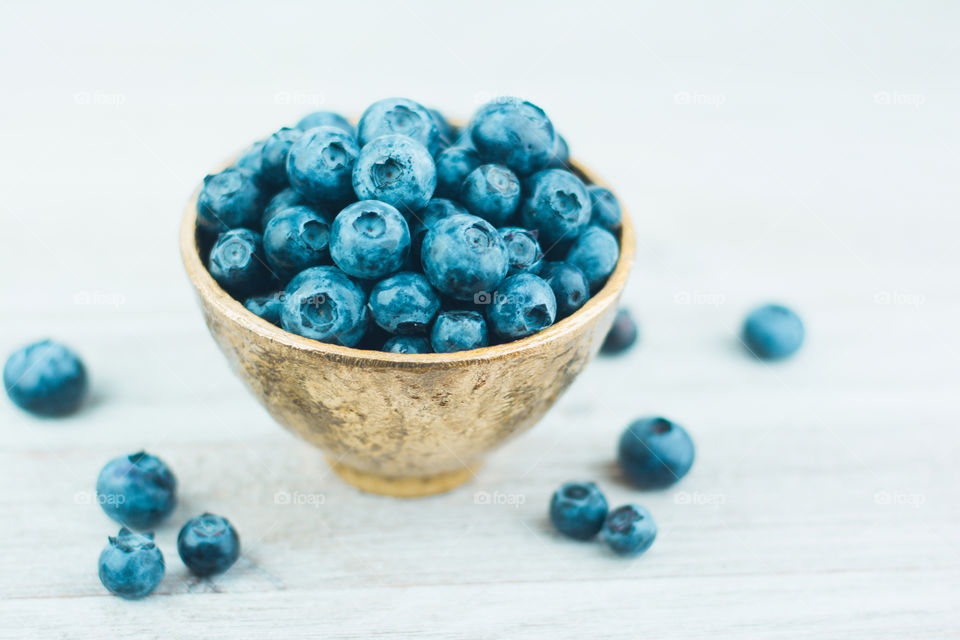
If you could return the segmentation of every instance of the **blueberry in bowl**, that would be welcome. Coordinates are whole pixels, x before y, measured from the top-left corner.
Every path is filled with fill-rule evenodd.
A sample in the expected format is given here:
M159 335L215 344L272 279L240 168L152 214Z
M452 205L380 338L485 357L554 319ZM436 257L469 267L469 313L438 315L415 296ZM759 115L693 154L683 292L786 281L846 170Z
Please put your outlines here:
M506 99L482 108L449 150L436 152L430 131L443 128L432 113L424 120L416 107L393 100L372 110L357 132L360 149L352 174L353 200L337 210L299 192L293 179L261 189L255 213L238 234L259 234L290 207L307 206L331 220L327 253L298 273L272 268L265 248L247 236L251 255L263 255L266 273L252 279L227 279L210 260L210 234L200 222L196 195L185 212L181 237L182 256L210 332L243 382L280 424L324 451L339 476L363 490L395 496L419 496L448 490L472 478L488 451L538 421L599 349L613 321L633 258L633 229L625 209L613 236L619 248L611 273L601 259L592 292L585 272L574 264L547 268L543 254L564 261L580 235L593 225L588 187L604 184L573 157L562 169L546 169L557 151L556 135L538 111ZM481 165L501 166L525 186L507 225L492 224L461 202L463 180ZM465 161L441 173L445 153ZM494 218L511 208L477 210ZM446 189L437 192L438 173L449 179ZM401 161L417 157L407 175ZM238 252L229 265L247 266Z

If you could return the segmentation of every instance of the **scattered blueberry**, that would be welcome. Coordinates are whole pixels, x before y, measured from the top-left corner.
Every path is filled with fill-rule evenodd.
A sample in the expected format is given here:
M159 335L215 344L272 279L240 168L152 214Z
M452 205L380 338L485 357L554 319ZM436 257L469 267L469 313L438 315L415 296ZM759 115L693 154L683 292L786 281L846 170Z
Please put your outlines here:
M399 270L407 259L410 247L410 234L406 221L396 208L384 202L373 200L365 200L350 205L338 214L331 228L330 253L334 263L350 276L366 279L382 278Z
M281 313L283 304L283 292L275 292L267 294L249 297L244 302L244 307L256 315L273 324L279 326Z
M396 134L406 136L418 142L426 148L431 156L437 151L439 144L439 131L435 120L431 112L415 101L403 98L387 98L378 101L369 106L361 116L358 126L358 134L360 145L365 145L382 136ZM371 196L357 195L362 199Z
M265 229L274 216L281 211L290 207L301 205L306 203L302 195L292 188L289 187L282 190L272 197L266 206L261 216L261 229Z
M8 396L14 404L24 410L37 415L52 417L66 415L76 410L86 396L88 381L86 370L80 358L66 346L49 340L43 340L23 347L12 353L6 362L3 373L4 385Z
M627 556L634 556L645 552L655 541L657 534L657 525L649 511L644 507L636 505L624 505L611 511L603 525L603 537L605 541L616 554Z
M347 133L352 137L356 137L356 132L354 126L344 117L334 112L326 111L316 111L305 116L297 123L296 128L305 131L316 127L327 126L335 127L340 129Z
M595 226L590 226L575 240L566 257L567 262L581 269L587 279L592 292L599 290L613 271L619 258L619 246L615 237L608 230Z
M469 300L478 294L493 292L506 275L509 267L506 248L500 236L490 223L476 216L457 214L438 220L424 237L421 253L421 259L425 275L438 290L458 300Z
M352 177L354 168L361 150L352 135L337 127L325 126L308 129L290 148L286 161L286 172L291 186L308 201L324 205L343 205L350 201L353 195Z
M805 333L803 322L795 312L785 306L774 304L768 304L755 309L748 314L742 328L741 339L745 346L757 357L764 360L775 360L787 358L795 353L803 344Z
M499 286L490 303L487 316L490 327L500 337L510 339L518 339L540 331L552 325L556 317L556 301L553 291L545 281L536 275L524 273L507 277Z
M365 292L337 267L320 266L308 269L300 273L287 285L281 317L281 324L283 329L302 336L324 342L351 347L356 345L363 336L368 320Z
M197 201L198 225L206 230L219 232L235 228L256 226L260 218L262 194L252 175L244 170L233 168L229 168L217 174L206 176Z
M537 232L517 227L503 227L498 230L508 253L508 275L513 275L519 273L529 273L538 274L543 261L543 254L537 241Z
M331 231L329 222L316 211L304 204L279 211L264 229L263 242L264 252L268 263L275 272L281 275L291 276L309 267L319 265L327 258Z
M589 285L583 272L577 267L565 262L544 262L539 272L539 274L553 290L556 299L557 309L557 318L563 318L569 316L583 306L590 297Z
M461 187L460 200L471 213L487 220L495 226L503 226L512 218L519 204L521 193L520 182L514 173L502 165L484 164L471 172L465 179Z
M192 573L198 576L207 576L224 572L232 566L239 557L241 548L239 536L230 522L221 516L205 513L188 521L180 531L177 540L178 552L183 562Z
M209 261L209 271L216 281L227 291L241 296L258 292L264 288L268 281L269 273L263 252L262 237L258 234L247 229L239 228L221 233L211 251Z
M401 335L391 337L383 346L382 350L386 352L395 353L418 354L431 353L432 349L428 339L421 336L405 336Z
M140 530L152 528L165 519L173 510L176 505L176 495L177 481L170 469L163 461L144 452L133 454L116 458L107 463L98 476L96 487L97 501L109 517L125 526Z
M529 102L507 97L497 99L481 107L471 123L471 133L473 142L483 161L504 164L520 175L528 175L546 167L553 154L556 136L553 125L542 109Z
M683 427L663 417L649 417L639 419L630 424L620 438L618 450L618 463L625 476L636 486L643 489L657 489L669 487L685 476L694 462L695 452L693 441Z
M542 246L549 248L558 243L569 244L586 229L590 219L591 207L588 193L582 181L571 172L560 169L547 169L530 177L529 195L521 207L523 224L530 229L537 229L540 233L539 238Z
M431 346L436 353L443 353L470 350L487 346L489 342L487 326L481 314L474 311L444 311L436 319L431 334Z
M613 232L619 229L621 224L622 212L619 202L610 190L604 187L596 185L592 185L587 188L589 194L592 207L591 224L599 226Z
M440 307L440 299L427 280L421 273L401 272L380 281L372 289L369 299L369 308L376 323L390 333L411 334L423 334Z
M385 135L365 145L361 150L352 174L352 184L358 198L383 201L406 213L419 210L427 204L432 196L436 185L436 169L433 159L425 147L417 141L402 135Z
M638 336L638 329L628 309L623 308L618 310L613 323L601 347L601 352L607 355L616 355L625 352L636 343Z
M553 493L549 508L550 519L556 529L565 535L580 540L592 539L601 529L607 516L608 504L603 494L594 482L569 482L564 484Z
M104 587L112 593L126 599L140 599L151 593L162 581L165 571L164 557L155 543L153 533L138 534L130 531L125 527L120 529L117 536L108 538L108 544L100 554L98 562L98 572L100 580Z

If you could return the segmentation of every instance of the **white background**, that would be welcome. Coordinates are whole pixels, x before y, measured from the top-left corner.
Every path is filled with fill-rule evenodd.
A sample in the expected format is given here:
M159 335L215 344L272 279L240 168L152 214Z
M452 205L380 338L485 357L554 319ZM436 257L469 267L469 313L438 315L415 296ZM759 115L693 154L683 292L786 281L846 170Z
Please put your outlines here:
M110 632L161 637L330 636L527 637L789 637L920 638L960 634L960 473L958 467L960 285L960 5L949 2L430 3L399 0L379 3L4 3L0 10L0 352L46 335L62 339L83 353L93 377L93 399L79 415L59 422L39 421L0 405L0 636L101 637ZM356 114L381 96L408 96L462 118L489 97L520 95L544 106L578 157L612 184L638 228L638 261L625 298L642 325L642 342L628 357L595 362L540 425L495 455L474 483L444 497L400 502L357 493L330 474L319 454L277 427L230 373L204 327L178 257L177 230L184 202L201 177L231 152L318 107ZM143 448L165 458L179 475L182 505L157 534L169 566L157 596L132 604L107 595L96 579L96 556L115 526L89 501L97 472L109 458ZM595 479L615 504L635 500L650 508L661 526L657 544L638 561L617 560L603 546L559 540L544 517L548 496L558 483L573 478ZM611 466L616 436L630 419L653 412L686 424L698 444L698 461L684 482L667 492L640 494L619 483ZM208 583L191 580L176 555L174 539L181 522L205 509L224 514L238 526L246 555L229 573ZM795 360L769 367L745 357L734 336L745 310L770 299L797 307L808 324L809 342Z

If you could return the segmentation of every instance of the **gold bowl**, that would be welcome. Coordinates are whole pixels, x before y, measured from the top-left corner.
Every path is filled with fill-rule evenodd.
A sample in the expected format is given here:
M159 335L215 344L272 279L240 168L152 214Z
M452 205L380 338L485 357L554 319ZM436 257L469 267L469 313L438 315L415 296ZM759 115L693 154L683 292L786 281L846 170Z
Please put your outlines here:
M438 354L398 354L349 348L320 342L289 333L250 312L216 283L200 258L196 223L198 186L187 207L180 233L181 254L190 280L196 290L207 327L236 373L277 422L323 451L335 471L348 482L365 491L392 496L422 496L447 491L469 480L492 449L535 424L565 391L599 349L613 321L634 256L634 234L627 210L623 210L619 262L603 288L574 314L525 339L469 351ZM587 183L604 184L586 169L572 161L571 166Z

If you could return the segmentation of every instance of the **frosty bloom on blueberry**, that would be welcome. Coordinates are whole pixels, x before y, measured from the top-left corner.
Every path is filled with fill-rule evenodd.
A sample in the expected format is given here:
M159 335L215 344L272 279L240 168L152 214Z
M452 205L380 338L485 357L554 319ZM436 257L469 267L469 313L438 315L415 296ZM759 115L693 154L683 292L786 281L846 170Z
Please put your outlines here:
M200 576L208 576L226 571L239 557L241 548L239 536L231 523L223 517L209 513L205 513L188 521L180 530L177 540L178 553L184 563L193 574Z
M152 592L162 581L165 571L165 564L162 554L154 542L153 532L141 534L134 533L124 527L120 529L118 536L108 538L108 544L100 554L98 564L98 574L101 582L111 593L126 599L140 599Z
M18 349L7 359L3 374L4 386L11 401L21 409L40 416L61 416L74 412L80 405L86 395L88 386L86 369L78 356L66 346L49 340L43 340Z
M152 528L164 520L173 510L176 505L176 494L177 482L173 473L162 460L143 451L126 456L122 456L108 462L100 472L96 485L97 500L104 512L112 519L128 527L139 529Z
M197 198L197 225L209 272L220 286L256 315L300 336L343 346L411 354L459 351L525 338L577 312L603 287L620 260L621 207L607 188L584 182L584 173L569 158L569 147L540 107L514 97L497 98L480 107L466 126L456 128L441 113L407 97L381 99L365 109L356 127L340 114L324 110L305 115L294 128L284 127L247 147L230 168L206 178Z
M594 482L569 482L564 484L554 492L549 505L549 514L551 522L558 531L570 537L581 540L587 540L594 537L601 529L607 516L608 504L603 494Z

